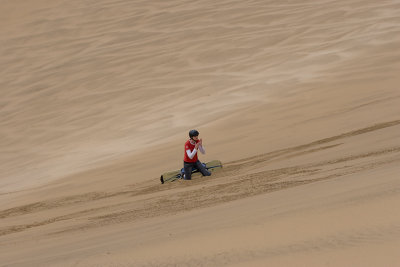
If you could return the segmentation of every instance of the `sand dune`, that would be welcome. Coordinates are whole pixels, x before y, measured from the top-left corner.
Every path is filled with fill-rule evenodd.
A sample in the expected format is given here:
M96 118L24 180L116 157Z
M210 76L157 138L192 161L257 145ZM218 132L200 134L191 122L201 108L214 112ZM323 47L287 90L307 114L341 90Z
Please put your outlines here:
M0 34L0 150L0 266L277 266L398 266L400 262L396 252L400 244L400 215L396 209L400 202L399 166L400 156L400 94L398 73L400 69L400 3L396 1L195 1L34 1L7 1L2 1ZM208 151L200 160L221 159L225 165L224 169L210 177L159 185L158 177L163 171L181 168L183 149L190 128L198 128Z

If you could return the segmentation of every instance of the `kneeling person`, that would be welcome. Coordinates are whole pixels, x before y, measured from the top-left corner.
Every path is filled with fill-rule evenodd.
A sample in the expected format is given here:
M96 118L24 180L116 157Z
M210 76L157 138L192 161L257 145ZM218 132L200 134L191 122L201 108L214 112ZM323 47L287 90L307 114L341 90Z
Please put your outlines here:
M205 151L202 145L202 139L198 139L199 133L197 130L190 130L189 133L189 137L190 139L185 143L184 166L184 174L185 172L184 179L187 180L191 180L191 176L193 168L197 168L202 174L204 176L210 176L211 174L202 164L198 159L197 152L199 151L203 154L205 154Z

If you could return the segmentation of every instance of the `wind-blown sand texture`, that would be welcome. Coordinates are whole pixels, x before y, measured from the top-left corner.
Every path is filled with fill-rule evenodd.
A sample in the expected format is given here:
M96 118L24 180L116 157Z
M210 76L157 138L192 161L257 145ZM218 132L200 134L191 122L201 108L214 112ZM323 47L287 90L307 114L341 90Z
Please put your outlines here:
M400 87L400 1L394 1L128 1L38 1L2 0L0 12L0 150L0 266L400 266ZM208 177L159 185L159 177L162 172L181 168L184 143L191 128L199 129L208 153L199 157L203 161L221 159L225 168Z

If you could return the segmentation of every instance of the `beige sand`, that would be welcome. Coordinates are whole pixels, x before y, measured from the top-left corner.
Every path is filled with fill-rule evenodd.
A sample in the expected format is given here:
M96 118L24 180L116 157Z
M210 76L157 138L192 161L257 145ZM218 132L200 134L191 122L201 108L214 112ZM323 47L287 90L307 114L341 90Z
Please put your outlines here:
M400 1L207 1L39 1L3 0L0 12L0 135L0 266L399 266L400 230L400 77ZM201 160L221 159L225 164L224 169L210 177L159 185L158 177L164 171L180 168L188 129L199 129L207 151Z

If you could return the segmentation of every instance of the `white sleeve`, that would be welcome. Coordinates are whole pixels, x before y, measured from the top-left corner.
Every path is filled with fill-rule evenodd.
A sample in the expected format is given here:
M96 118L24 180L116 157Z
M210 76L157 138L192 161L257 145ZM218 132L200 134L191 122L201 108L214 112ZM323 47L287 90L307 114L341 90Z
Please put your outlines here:
M199 149L202 154L205 154L205 149L201 146L199 146Z
M193 159L193 158L197 152L196 148L195 150L194 148L193 151L189 151L191 150L190 149L186 150L186 152L189 158L192 159Z

